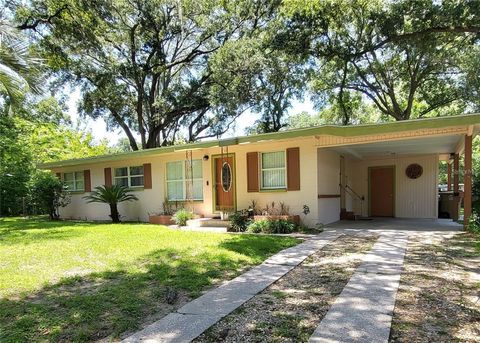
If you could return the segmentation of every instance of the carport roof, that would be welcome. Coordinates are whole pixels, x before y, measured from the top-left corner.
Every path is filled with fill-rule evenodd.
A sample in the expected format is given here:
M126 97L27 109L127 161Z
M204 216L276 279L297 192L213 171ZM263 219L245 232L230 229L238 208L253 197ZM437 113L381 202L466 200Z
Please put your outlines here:
M170 146L116 154L104 155L93 157L51 162L39 165L40 168L47 169L90 164L123 160L131 158L137 158L174 152L179 151L203 149L214 147L282 140L314 136L320 136L324 135L342 137L349 137L362 136L376 134L385 134L397 132L418 130L425 129L434 129L461 126L480 125L480 113L462 115L410 120L394 122L369 124L345 126L331 125L326 125L308 128L295 129L278 132L216 140Z
M447 155L456 151L461 142L463 136L457 134L453 135L429 136L418 138L409 138L392 141L380 141L376 142L335 147L331 149L341 154L350 156L357 159L361 159L371 157L385 157L395 155L424 154L443 154Z

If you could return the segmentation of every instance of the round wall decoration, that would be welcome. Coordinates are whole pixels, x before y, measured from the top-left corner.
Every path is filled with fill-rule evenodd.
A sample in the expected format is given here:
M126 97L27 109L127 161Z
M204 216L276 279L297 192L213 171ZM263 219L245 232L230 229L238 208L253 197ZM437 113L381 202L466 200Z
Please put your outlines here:
M412 179L416 179L420 177L423 173L423 168L421 165L414 163L412 164L411 164L407 167L405 172L408 178Z

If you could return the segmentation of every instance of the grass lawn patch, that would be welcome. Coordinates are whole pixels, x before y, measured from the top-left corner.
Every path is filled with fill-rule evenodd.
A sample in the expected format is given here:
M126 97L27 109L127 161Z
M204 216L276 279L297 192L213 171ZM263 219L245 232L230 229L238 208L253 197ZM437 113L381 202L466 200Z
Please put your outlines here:
M123 333L133 331L173 310L217 282L234 277L247 267L258 264L276 252L299 243L297 239L289 237L220 234L174 231L164 227L145 224L103 224L80 222L53 222L39 219L31 220L12 218L0 220L0 342L38 341L91 341L107 337L117 337Z
M479 298L480 284L480 252L478 248L479 236L463 232L450 237L419 235L410 238L407 252L405 258L404 268L396 298L396 302L390 335L390 342L478 342L480 335L480 302Z

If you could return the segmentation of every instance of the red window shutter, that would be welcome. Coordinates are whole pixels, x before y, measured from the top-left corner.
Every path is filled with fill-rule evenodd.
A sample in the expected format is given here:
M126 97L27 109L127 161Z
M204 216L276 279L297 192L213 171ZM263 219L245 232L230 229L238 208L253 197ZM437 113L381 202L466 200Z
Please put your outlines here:
M143 164L144 176L144 189L152 189L152 181L151 164L149 163L145 163L147 164Z
M104 168L105 184L105 186L112 186L112 172L111 168Z
M300 190L300 157L299 148L297 147L295 148L288 148L286 152L287 152L287 191L293 191Z
M91 179L90 170L84 170L84 188L85 192L91 192Z
M247 192L258 192L259 190L259 167L258 152L250 152L246 154L247 158Z

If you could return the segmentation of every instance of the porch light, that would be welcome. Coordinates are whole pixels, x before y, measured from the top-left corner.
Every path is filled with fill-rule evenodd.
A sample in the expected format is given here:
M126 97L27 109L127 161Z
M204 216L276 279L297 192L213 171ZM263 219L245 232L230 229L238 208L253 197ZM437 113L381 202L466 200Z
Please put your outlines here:
M203 161L208 161L209 160L209 156L208 155L204 155L203 157Z

